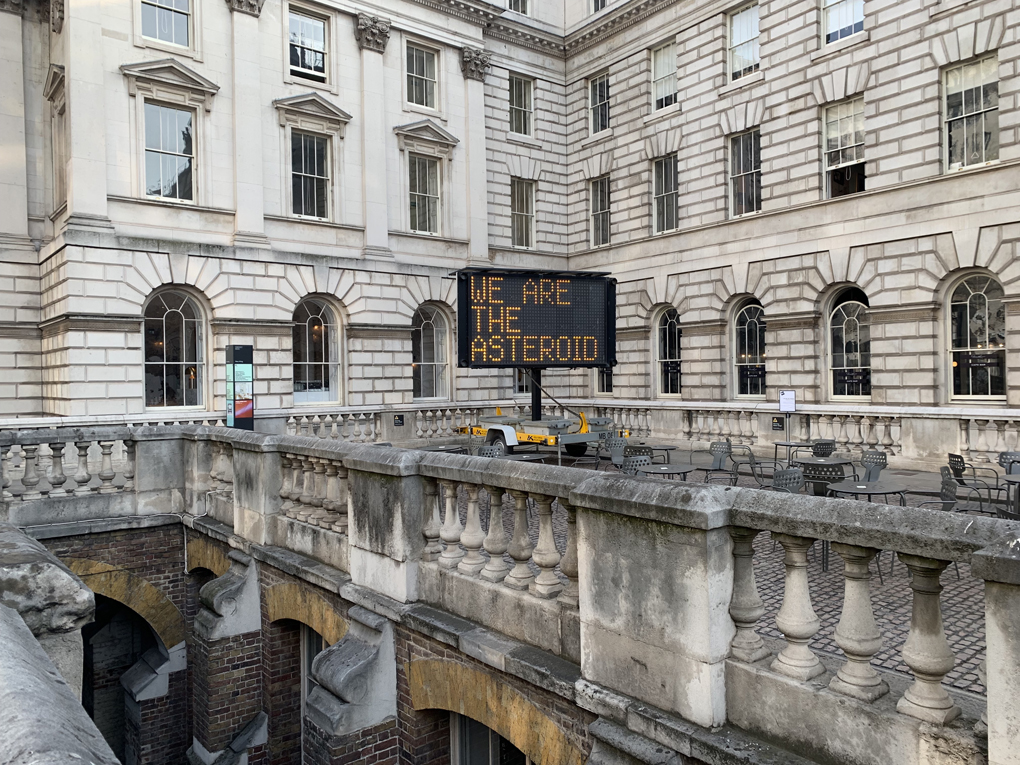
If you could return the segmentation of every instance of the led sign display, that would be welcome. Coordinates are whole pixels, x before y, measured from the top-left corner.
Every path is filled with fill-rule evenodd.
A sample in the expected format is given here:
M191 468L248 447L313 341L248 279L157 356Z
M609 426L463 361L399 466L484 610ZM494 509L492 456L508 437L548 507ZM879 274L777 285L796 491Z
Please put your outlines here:
M458 364L463 367L508 367L541 368L608 367L616 364L615 335L615 280L600 274L487 269L458 271Z

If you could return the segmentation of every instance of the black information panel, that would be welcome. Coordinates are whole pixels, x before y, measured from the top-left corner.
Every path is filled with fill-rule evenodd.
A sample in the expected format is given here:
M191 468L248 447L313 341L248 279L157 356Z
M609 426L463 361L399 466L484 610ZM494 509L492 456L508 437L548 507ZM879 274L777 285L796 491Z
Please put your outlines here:
M486 269L458 271L458 365L464 367L508 367L541 368L608 367L616 365L615 330L615 280L603 274Z

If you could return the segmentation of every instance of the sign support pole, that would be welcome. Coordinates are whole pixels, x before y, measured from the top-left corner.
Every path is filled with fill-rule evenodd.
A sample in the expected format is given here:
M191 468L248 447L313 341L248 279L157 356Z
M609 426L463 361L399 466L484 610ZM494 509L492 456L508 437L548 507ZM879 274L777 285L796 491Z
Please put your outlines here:
M532 421L537 422L542 420L542 368L534 368L529 371L531 379L531 395Z

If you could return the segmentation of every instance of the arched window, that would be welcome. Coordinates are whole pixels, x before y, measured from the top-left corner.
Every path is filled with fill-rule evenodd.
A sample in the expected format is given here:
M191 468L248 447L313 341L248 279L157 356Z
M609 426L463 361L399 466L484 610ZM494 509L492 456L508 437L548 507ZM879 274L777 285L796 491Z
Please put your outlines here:
M659 395L679 395L681 391L681 331L679 323L680 319L679 315L675 309L669 308L660 315L657 326L657 341L658 391Z
M338 326L335 314L328 304L320 299L308 298L299 304L293 315L293 387L295 404L321 402L335 402L340 400L340 377L338 365Z
M431 306L422 306L414 314L412 326L412 360L413 394L414 398L449 398L447 350L447 324L445 316L439 309Z
M833 396L871 396L871 385L870 321L868 313L868 300L864 292L854 287L839 293L830 316L830 355Z
M201 311L195 300L185 293L171 290L158 292L150 299L144 311L145 401L147 407L203 406L204 366L204 324Z
M1005 309L1003 289L995 279L979 274L964 279L952 292L950 301L951 321L951 343L953 396L1005 397Z
M736 315L735 328L735 358L737 389L737 395L748 396L764 396L766 388L765 355L766 351L765 336L766 327L763 308L756 300L744 305Z

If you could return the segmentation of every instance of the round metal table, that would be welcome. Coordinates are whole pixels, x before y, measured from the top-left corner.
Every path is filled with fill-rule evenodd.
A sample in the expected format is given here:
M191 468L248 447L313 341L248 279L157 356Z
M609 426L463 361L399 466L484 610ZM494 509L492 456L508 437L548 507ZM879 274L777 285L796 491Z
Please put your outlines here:
M679 475L682 480L686 481L686 474L698 468L692 464L663 464L661 465L653 465L637 468L637 472L646 475L662 475L668 478Z
M774 443L774 461L778 461L778 447L786 447L786 462L789 466L792 450L799 448L810 448L813 444L809 442L782 441Z
M882 480L870 482L851 480L846 480L828 485L828 493L833 495L844 494L851 494L855 496L866 495L870 501L871 496L878 495L899 494L901 506L905 506L905 498L906 486L895 482Z

